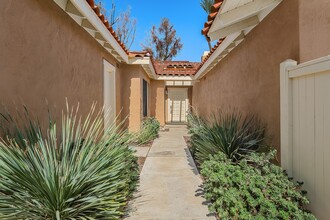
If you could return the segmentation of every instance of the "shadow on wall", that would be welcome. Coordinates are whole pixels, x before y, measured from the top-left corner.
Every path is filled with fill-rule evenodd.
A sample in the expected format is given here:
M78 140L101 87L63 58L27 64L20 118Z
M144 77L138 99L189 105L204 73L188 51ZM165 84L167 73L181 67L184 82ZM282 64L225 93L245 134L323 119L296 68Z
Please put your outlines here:
M122 113L123 117L128 117L125 123L125 127L129 129L130 132L138 131L140 127L142 114L141 110L142 96L141 98L142 93L141 89L142 83L140 73L141 70L136 68L135 66L125 66L122 71L121 88L121 93Z
M124 127L124 128L128 128L130 124L130 115L131 109L129 103L130 103L132 91L131 86L131 80L124 80L122 86L122 108L121 112L123 121L125 118ZM124 83L125 81L125 85Z
M18 132L17 127L21 130L26 132L30 131L31 127L36 128L36 123L40 127L43 134L47 134L50 125L56 122L56 131L57 137L60 137L62 132L62 124L63 114L69 115L71 111L74 115L77 111L77 118L86 118L93 109L94 114L96 114L102 111L102 105L96 102L92 102L80 103L73 99L69 99L63 98L63 101L59 102L49 101L41 98L37 100L34 100L34 105L29 102L20 101L16 102L12 101L6 101L8 102L1 101L0 108L0 137L7 138L3 136L5 134ZM94 119L95 115L91 117ZM30 132L29 135L33 135Z

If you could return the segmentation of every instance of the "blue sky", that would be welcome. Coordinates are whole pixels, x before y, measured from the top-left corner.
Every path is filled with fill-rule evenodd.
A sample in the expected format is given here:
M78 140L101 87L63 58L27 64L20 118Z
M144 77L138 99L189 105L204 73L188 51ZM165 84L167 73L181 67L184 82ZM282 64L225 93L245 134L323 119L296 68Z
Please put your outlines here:
M121 11L125 11L129 7L131 7L131 16L137 19L137 23L136 38L134 43L130 49L133 50L141 50L140 44L146 41L148 37L148 33L153 25L159 26L161 18L166 17L170 19L170 21L174 26L184 45L179 55L178 55L172 60L179 60L200 61L203 51L208 50L208 45L205 39L201 34L201 30L207 18L207 15L200 6L199 0L168 0L164 1L158 0L115 0L116 8L116 14L118 15ZM112 0L103 0L105 8L110 11Z

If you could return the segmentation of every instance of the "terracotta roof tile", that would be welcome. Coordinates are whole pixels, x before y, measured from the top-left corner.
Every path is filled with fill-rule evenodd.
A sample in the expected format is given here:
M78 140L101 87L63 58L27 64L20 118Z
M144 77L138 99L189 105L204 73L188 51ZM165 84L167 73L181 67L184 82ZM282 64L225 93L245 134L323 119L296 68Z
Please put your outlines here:
M215 0L213 5L211 9L211 13L208 16L208 21L204 23L204 27L202 30L202 34L206 36L207 38L207 35L213 22L217 15L222 4L223 4L224 0ZM220 45L223 41L225 38L221 39L218 40L218 41L211 50L208 55L204 58L202 62L197 69L196 72L197 73L210 57L214 52Z
M99 7L95 4L94 0L86 0L90 6L102 22L112 35L118 43L126 53L127 54L129 54L129 52L125 46L119 39L115 32L109 23L106 19L104 15L100 13L100 11Z
M213 5L211 9L211 12L208 16L208 20L209 21L205 22L204 27L202 30L202 34L205 35L207 35L211 26L219 11L224 0L215 0Z
M211 10L211 13L218 12L223 2L224 1L217 1L219 2L214 2L216 3L212 6Z
M223 38L219 40L218 41L214 46L206 57L205 57L196 70L196 71L195 75L197 73L206 62L214 52L221 44L225 38Z
M169 76L174 75L176 76L195 75L198 71L205 63L216 49L217 49L224 39L220 39L207 56L202 62L176 61L154 61L150 55L147 51L128 51L124 44L121 42L113 29L107 20L106 20L104 15L100 13L99 7L95 4L94 0L86 0L90 6L102 22L119 44L129 57L150 57L152 64L155 69L157 75ZM208 17L208 21L204 25L204 29L202 30L202 34L207 35L208 32L224 0L216 0L212 8L211 12Z
M197 69L200 64L199 62L179 61L156 61L155 60L154 65L157 75L168 76L191 76L195 74Z
M146 51L129 51L129 57L151 57L150 53Z

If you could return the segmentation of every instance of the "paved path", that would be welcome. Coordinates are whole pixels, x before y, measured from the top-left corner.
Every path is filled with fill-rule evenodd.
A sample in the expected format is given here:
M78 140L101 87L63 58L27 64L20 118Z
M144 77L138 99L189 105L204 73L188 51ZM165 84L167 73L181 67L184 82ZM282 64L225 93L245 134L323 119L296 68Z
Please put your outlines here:
M215 217L209 214L207 206L201 192L200 186L202 181L183 138L187 133L185 126L168 126L170 130L167 132L161 132L159 138L155 140L150 150L140 176L140 183L139 192L136 193L137 198L133 200L129 206L130 210L126 219L131 220L202 220L215 219Z

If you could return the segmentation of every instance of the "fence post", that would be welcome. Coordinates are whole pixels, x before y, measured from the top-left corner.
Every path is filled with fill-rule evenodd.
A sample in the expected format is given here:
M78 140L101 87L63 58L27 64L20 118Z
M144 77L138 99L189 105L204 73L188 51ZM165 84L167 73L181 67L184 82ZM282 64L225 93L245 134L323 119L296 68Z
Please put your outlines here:
M292 150L293 146L292 137L293 133L292 110L292 81L289 77L289 73L288 68L297 65L297 61L291 60L286 60L280 64L280 124L281 133L280 131L281 139L281 165L283 169L287 170L289 176L292 176L292 166L293 154Z

